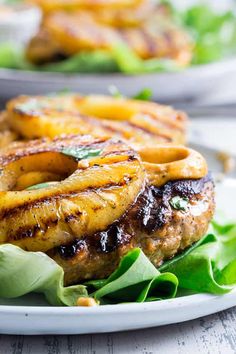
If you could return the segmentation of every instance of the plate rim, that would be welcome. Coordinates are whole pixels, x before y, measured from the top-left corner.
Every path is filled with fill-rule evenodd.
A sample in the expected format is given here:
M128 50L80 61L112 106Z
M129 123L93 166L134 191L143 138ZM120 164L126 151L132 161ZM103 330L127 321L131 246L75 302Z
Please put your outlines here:
M58 81L70 78L72 80L76 81L80 79L96 79L101 80L111 79L130 80L130 78L135 79L141 79L157 77L163 78L168 76L172 77L180 75L182 76L185 75L198 74L199 71L207 73L210 67L216 74L220 68L221 72L228 72L231 67L235 69L236 61L236 55L229 58L226 58L222 60L204 64L193 65L179 71L154 72L155 73L128 74L117 72L119 73L75 73L77 72L66 73L46 71L23 70L19 69L4 68L0 68L0 80L17 81L24 81L31 82L37 80L41 82L45 82L49 81L53 79Z
M152 302L136 303L128 303L122 304L87 307L71 306L73 307L59 306L37 306L5 305L0 305L0 314L14 314L19 315L23 314L38 315L56 315L60 316L65 314L74 316L87 314L97 316L104 314L118 313L121 314L137 312L148 311L159 310L164 311L182 307L184 308L198 304L205 303L211 301L228 300L235 297L235 305L230 305L229 307L236 306L236 287L226 294L220 295L206 293L202 293L190 295L169 299Z

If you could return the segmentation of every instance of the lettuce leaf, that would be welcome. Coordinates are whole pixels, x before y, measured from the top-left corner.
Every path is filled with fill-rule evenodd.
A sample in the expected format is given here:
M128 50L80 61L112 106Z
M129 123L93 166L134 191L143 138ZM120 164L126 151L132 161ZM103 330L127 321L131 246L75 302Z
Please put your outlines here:
M236 284L236 224L220 225L214 222L213 227L214 234L212 233L209 234L185 252L166 263L160 268L160 271L169 271L176 275L179 281L179 287L192 290L196 292L208 292L216 294L223 294L232 290Z
M128 74L152 73L154 72L177 71L181 69L174 60L168 59L158 59L156 58L144 60L140 58L124 43L120 43L113 47L112 53L115 60L121 72Z
M180 69L173 60L165 59L156 59L142 60L128 47L124 44L120 44L114 47L111 53L102 50L98 50L91 52L81 52L59 62L56 62L39 66L31 64L25 59L24 54L21 48L19 48L11 43L2 43L0 46L0 67L5 68L20 69L25 70L51 72L72 73L102 73L121 72L129 74L146 73L168 71L175 71Z
M51 305L75 306L78 298L92 296L102 304L114 304L126 302L143 302L171 298L185 294L204 292L223 294L232 290L236 285L236 224L232 223L223 225L213 221L211 232L181 254L166 262L157 270L140 249L133 249L123 257L117 269L106 279L89 281L82 285L64 287L63 282L64 273L62 268L44 253L38 252L27 252L14 245L6 244L0 246L0 298L16 298L31 292L43 293Z
M2 42L4 43L0 43L0 67L5 68L10 68L15 69L24 68L25 64L25 62L23 58L23 52L22 48L19 47L10 42Z
M73 56L60 62L50 64L46 64L40 67L35 67L35 69L44 71L53 72L57 72L68 73L72 72L85 73L104 73L115 72L119 71L118 65L111 54L105 51L101 50L97 50L92 52L83 52L76 54Z
M104 303L136 302L151 301L175 297L178 285L178 280L175 275L168 273L160 273L153 265L140 249L136 248L131 251L124 256L115 272L113 272L109 278L105 280L91 281L86 283L89 291L94 298Z
M74 306L78 297L84 296L88 296L86 287L82 285L78 285L66 287L63 286L64 271L60 266L49 257L43 253L39 252L27 252L16 246L9 244L0 245L0 297L5 298L14 298L22 296L31 292L43 293L50 304L60 306L58 305Z
M79 297L88 297L88 292L85 285L77 285L65 287L63 285L64 271L59 265L44 253L38 252L27 252L16 246L9 244L0 245L0 297L5 298L16 298L32 292L43 293L48 301L51 305L59 306L63 305L70 306L75 306ZM86 283L91 295L102 303L118 303L126 301L138 301L136 302L151 301L166 298L174 297L177 291L178 281L175 275L167 273L161 274L152 264L140 249L135 249L124 256L117 270L106 280L97 280Z
M81 52L59 62L52 63L39 66L29 63L25 58L23 49L19 47L14 43L8 42L0 43L0 67L4 68L8 68L26 70L37 71L54 72L69 73L76 72L80 73L115 72L119 71L118 65L110 53L106 52L102 50L97 50L93 52Z
M235 54L236 50L236 17L233 11L218 12L213 9L207 4L198 4L188 9L179 15L182 23L192 35L195 43L194 51L193 64L202 64L216 61L228 56Z

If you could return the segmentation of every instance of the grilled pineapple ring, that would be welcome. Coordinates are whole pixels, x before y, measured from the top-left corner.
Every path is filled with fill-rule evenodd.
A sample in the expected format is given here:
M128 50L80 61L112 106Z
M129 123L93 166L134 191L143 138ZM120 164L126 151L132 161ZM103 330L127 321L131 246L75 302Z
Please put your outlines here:
M81 137L66 137L51 141L46 139L33 141L25 143L15 143L1 151L0 158L0 243L12 243L26 250L46 252L50 249L77 239L85 235L91 235L106 228L125 213L134 202L139 194L143 190L145 179L145 172L137 154L123 143L110 140L92 138L87 136ZM30 181L39 175L37 182L45 182L43 179L53 175L60 180L54 183L49 183L38 189L19 190L19 186L28 187Z
M20 96L8 102L7 107L8 117L13 128L26 138L34 138L47 136L51 138L63 134L91 134L97 137L105 136L109 137L114 136L121 138L132 144L153 144L169 142L181 143L185 143L185 138L186 116L181 112L176 111L170 107L151 102L147 102L123 98L115 98L108 96L97 95L83 96L72 94L69 95L41 96Z

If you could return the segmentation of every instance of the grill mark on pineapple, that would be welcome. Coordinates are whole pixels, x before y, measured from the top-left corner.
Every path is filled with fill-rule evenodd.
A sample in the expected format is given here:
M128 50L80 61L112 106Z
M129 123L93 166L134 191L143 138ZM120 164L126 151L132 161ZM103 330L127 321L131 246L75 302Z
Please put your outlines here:
M158 51L158 46L157 41L143 28L137 29L136 36L140 38L145 45L146 46L145 51L145 56L151 57L156 56L156 55Z
M70 191L66 193L59 194L55 194L47 197L40 198L36 200L30 201L18 206L11 208L7 208L1 212L0 217L0 221L4 219L7 219L17 215L20 212L24 212L29 210L34 207L38 207L42 204L47 203L49 204L54 202L55 201L60 201L61 199L73 197L86 192L101 190L105 190L126 185L132 181L134 177L130 176L129 178L125 178L124 180L117 183L110 182L100 187L95 187L91 186L82 190L76 191Z
M14 234L11 233L11 234L8 238L9 241L15 241L30 238L32 238L36 236L37 232L40 232L45 233L50 227L54 227L57 225L59 221L63 221L56 218L50 217L45 220L42 220L41 224L30 225L22 227L20 227L16 230ZM74 220L79 219L82 214L83 213L79 210L75 210L73 214L69 214L64 217L64 222L69 223Z
M91 131L93 130L94 126L99 127L99 128L104 130L105 131L113 133L117 133L117 134L121 135L123 132L121 127L113 126L112 124L113 122L117 122L117 120L113 119L110 120L105 118L100 118L95 116L91 116L81 115L79 117L83 119L86 119L86 123L88 123L88 121L91 125Z
M27 238L31 238L35 236L38 231L41 231L41 227L37 224L29 227L20 227L17 231L17 235L13 234L13 235L11 234L7 239L10 241L14 241L21 240Z
M142 110L142 114L147 115L151 118L152 118L154 122L157 122L163 126L161 127L166 127L170 129L171 130L183 132L185 131L185 127L182 125L187 121L187 117L184 112L179 111L175 112L172 113L174 114L173 118L170 118L170 116L164 116L165 114L165 112L162 113L163 115L161 118L159 113L159 115L149 111Z
M32 156L45 153L61 153L63 154L62 150L65 148L70 148L70 147L81 149L85 148L90 147L91 149L96 147L96 148L100 147L102 151L107 146L99 146L99 143L93 143L95 144L77 145L64 145L47 148L48 147L36 148L32 147L32 149L23 150L19 151L15 151L11 154L3 156L0 156L0 165L4 167L10 163L20 160L20 159L25 157ZM117 150L121 144L119 141L115 143L118 145L116 150L106 151L99 157L102 157L116 154L125 155L123 154L131 155L135 156L135 155L134 151L126 150ZM73 159L73 156L66 156ZM129 157L128 155L127 158Z
M124 136L124 130L123 132L122 127L117 126L113 126L112 123L115 121L113 120L109 121L111 122L101 122L101 127L108 132L115 134L117 134L119 136Z
M68 214L64 217L64 221L67 223L69 223L74 220L78 218L82 215L82 212L79 210L77 210L70 214ZM95 210L95 208L92 209ZM101 207L100 208L101 210Z
M164 141L171 142L173 139L173 137L169 137L168 135L155 132L152 131L148 129L143 127L143 126L138 125L132 122L126 122L127 126L128 124L129 126L142 131L152 136L160 137L164 139L166 140Z
M108 142L106 138L102 138L88 137L91 139L88 141L81 142L81 136L76 134L67 134L63 136L55 137L53 140L53 142L57 142L61 143L62 141L66 141L65 142L69 140L70 142L73 138L73 144L76 140L77 137L78 139L78 143L79 143L81 147L86 146L86 147L91 145L93 144L106 143L106 145L109 145L109 143L111 140L109 141ZM121 141L120 143L122 143Z
M43 219L43 223L39 225L38 223L34 225L30 225L22 227L20 227L16 230L14 234L11 233L9 237L8 235L8 241L16 241L25 239L30 238L34 238L37 234L39 232L44 233L51 227L55 227L58 223L59 220L56 218L49 217L48 219L44 220Z

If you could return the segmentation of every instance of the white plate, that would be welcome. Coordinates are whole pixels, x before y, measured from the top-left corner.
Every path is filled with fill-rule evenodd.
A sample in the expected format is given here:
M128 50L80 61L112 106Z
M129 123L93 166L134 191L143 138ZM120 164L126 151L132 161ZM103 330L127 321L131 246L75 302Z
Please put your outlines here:
M78 91L85 94L93 92L107 94L109 86L114 85L125 95L132 96L145 87L152 89L154 99L162 101L181 100L203 96L208 92L222 86L222 80L232 79L236 72L236 58L232 58L224 61L189 68L180 72L172 73L163 73L136 75L131 76L122 74L71 74L51 73L22 71L7 69L0 69L0 97L6 99L21 94L40 94L48 92L58 91L66 88L72 91Z
M214 313L231 307L236 305L236 290L222 296L218 296L207 294L199 294L186 296L174 299L142 304L132 304L110 305L105 306L88 308L74 307L52 307L46 304L41 296L34 294L13 300L0 300L0 333L11 334L76 334L89 333L110 332L144 328L157 326L185 321ZM236 198L236 179L227 179L221 184L217 185L217 204L225 213L230 218L236 220L236 211L234 206ZM214 162L216 152L212 149L201 150L209 157L209 163L212 167L217 166Z

